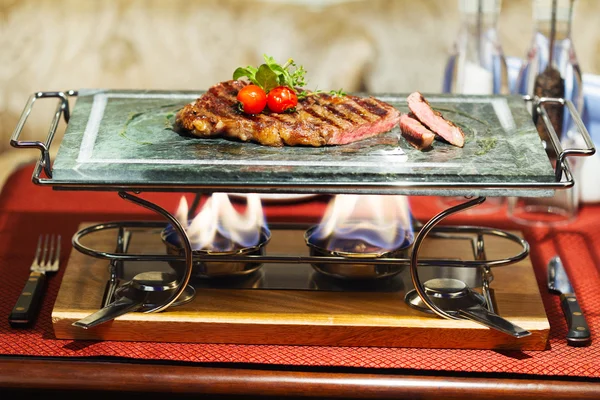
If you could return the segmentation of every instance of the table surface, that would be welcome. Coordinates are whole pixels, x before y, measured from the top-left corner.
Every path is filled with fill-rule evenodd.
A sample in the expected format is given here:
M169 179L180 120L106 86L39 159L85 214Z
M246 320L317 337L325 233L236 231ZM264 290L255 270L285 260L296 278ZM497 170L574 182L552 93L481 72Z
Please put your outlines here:
M341 363L296 365L273 362L188 362L108 356L84 357L42 357L43 352L4 348L0 355L0 388L61 389L92 391L198 393L210 395L266 396L386 398L410 397L427 398L463 398L475 394L480 398L600 398L600 362L590 355L599 353L595 341L589 348L567 349L561 344L566 331L564 322L551 321L551 350L539 353L551 361L553 352L580 359L585 366L579 373L522 373L499 370L483 373L473 371L374 367L370 364L346 366ZM74 233L78 223L85 220L144 219L157 219L152 213L122 200L114 193L61 192L35 186L30 182L32 167L28 166L17 171L7 182L0 197L0 265L12 263L24 283L36 240L14 249L14 238L35 238L53 225L60 227L61 232ZM546 261L547 253L558 252L565 260L576 290L582 294L580 300L591 327L593 337L597 337L600 317L593 307L595 301L588 294L597 291L600 251L596 237L582 234L595 230L600 217L600 205L586 205L581 210L578 220L567 228L556 230L545 228L529 231L526 236L532 245L533 260L538 263ZM285 221L291 213L317 221L324 210L327 198L317 198L310 201L285 204L264 204L269 221ZM514 228L502 212L451 217L450 223L482 224L502 228ZM441 209L434 198L416 197L410 199L416 219L428 219ZM155 201L169 210L174 208L179 199L164 193L151 193L142 197ZM0 334L0 342L5 346L18 342L17 337L28 332L3 329ZM0 306L13 305L20 288L0 294ZM549 315L561 312L558 299L545 298L545 306ZM582 248L571 238L580 236L588 247ZM15 220L34 222L17 227L13 226ZM66 242L63 247L67 258L70 245ZM411 350L405 348L402 354L407 355ZM41 337L40 342L53 338ZM539 355L527 355L534 360ZM65 347L76 345L70 341Z

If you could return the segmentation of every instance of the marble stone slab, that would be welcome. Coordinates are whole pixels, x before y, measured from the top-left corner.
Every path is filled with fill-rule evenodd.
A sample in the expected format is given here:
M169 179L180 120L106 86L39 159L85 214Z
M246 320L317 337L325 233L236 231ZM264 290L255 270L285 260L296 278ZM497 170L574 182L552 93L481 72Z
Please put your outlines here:
M431 94L426 96L434 108L466 131L465 148L458 148L441 141L435 141L431 151L419 151L410 146L401 135L397 127L388 133L344 146L275 148L225 139L201 139L181 136L172 129L176 112L187 103L201 96L200 92L81 90L53 166L53 185L93 189L140 187L144 190L177 190L182 187L224 191L231 185L238 192L301 193L381 193L419 195L549 196L554 192L547 187L554 181L554 172L523 100L520 96L462 96ZM375 96L393 105L403 112L407 112L406 94L382 94ZM436 188L422 186L435 183Z

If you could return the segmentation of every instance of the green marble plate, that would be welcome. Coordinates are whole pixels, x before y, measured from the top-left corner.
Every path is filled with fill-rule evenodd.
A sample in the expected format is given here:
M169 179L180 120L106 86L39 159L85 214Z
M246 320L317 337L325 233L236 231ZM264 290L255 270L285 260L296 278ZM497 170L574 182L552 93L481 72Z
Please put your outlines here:
M318 148L300 147L275 148L223 139L203 139L184 137L171 130L175 114L183 105L196 99L201 92L81 90L53 166L53 185L94 189L136 188L146 190L189 190L278 193L374 193L502 196L506 195L547 196L553 193L554 172L522 98L517 96L458 96L431 94L426 96L433 106L466 131L465 148L458 148L437 140L432 149L424 152L412 148L401 136L398 128L379 136L347 145ZM393 95L376 95L406 113L405 94Z

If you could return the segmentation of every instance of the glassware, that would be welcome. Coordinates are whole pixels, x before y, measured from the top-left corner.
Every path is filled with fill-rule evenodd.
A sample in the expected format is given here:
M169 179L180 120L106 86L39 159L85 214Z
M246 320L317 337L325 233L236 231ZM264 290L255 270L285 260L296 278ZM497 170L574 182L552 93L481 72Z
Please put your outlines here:
M460 30L454 43L454 47L446 65L443 86L443 93L480 95L499 94L510 94L506 60L499 39L497 26L501 5L501 0L458 0L458 6L461 22ZM466 213L488 213L496 211L504 205L504 197L489 198L480 206L467 210ZM441 197L439 201L443 207L453 206L465 202L463 197Z
M517 79L515 90L517 94L535 94L536 84L536 79L549 68L557 69L564 82L564 98L572 101L577 111L581 114L583 107L582 75L571 36L571 29L573 13L574 0L533 0L533 13L535 25L532 42L525 61ZM571 139L574 128L568 112L563 109L562 126L557 126L557 134L564 139Z
M461 26L454 44L453 54L449 58L446 66L443 89L444 93L467 94L509 94L508 74L505 57L498 36L497 22L501 6L501 0L458 0L458 6L461 17Z
M572 101L580 115L583 109L583 99L582 76L571 36L574 0L533 0L534 31L531 45L519 74L515 87L516 93L549 97L562 97ZM568 223L576 219L579 202L579 187L575 181L575 187L563 190L558 190L554 196L549 198L508 198L508 215L512 220L525 225L559 225ZM575 127L567 110L559 105L545 107L564 148L572 147L577 140ZM539 117L538 130L551 162L556 163L556 155L548 140L546 130ZM579 161L569 161L576 175ZM538 119L534 113L534 120Z

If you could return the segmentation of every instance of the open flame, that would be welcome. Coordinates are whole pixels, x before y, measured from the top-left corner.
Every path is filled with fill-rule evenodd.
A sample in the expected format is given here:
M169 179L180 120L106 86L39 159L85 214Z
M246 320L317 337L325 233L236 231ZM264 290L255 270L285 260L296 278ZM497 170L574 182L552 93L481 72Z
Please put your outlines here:
M190 222L188 218L189 208L185 195L181 197L175 216L185 229L194 250L204 249L218 251L228 251L255 246L259 243L262 230L266 225L261 202L258 194L248 194L247 199L247 205L245 210L242 214L236 210L225 193L213 193L206 201L200 211Z
M312 234L312 239L324 243L323 247L330 251L342 251L362 253L390 251L405 247L412 243L414 236L408 200L405 196L359 195L336 195L329 204L325 214L319 225Z

